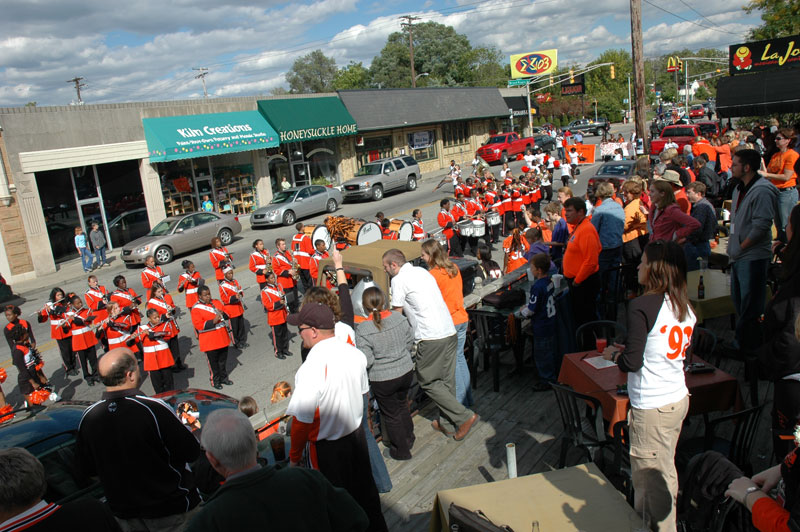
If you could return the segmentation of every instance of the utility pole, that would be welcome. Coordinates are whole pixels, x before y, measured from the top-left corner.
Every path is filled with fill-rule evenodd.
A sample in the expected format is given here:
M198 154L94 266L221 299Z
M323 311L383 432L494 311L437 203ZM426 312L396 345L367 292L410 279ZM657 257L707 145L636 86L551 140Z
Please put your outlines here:
M70 83L75 85L77 96L78 104L82 106L83 102L81 96L81 88L85 88L87 85L80 82L85 79L82 77L76 77L65 82Z
M632 117L631 106L632 106L631 97L631 77L629 73L628 76L628 118L629 122Z
M647 137L645 107L645 84L642 29L641 22L641 0L630 0L631 26L632 50L632 54L634 77L635 107L635 127L637 138L642 140L645 154L649 153L649 140ZM633 150L637 150L636 145Z
M689 95L689 86L688 82L689 78L688 73L688 60L682 60L682 64L684 69L685 79L685 113L688 118L689 114L689 104L690 100Z
M412 88L416 88L416 79L414 59L413 38L413 22L420 19L419 18L411 15L406 15L399 18L407 20L405 21L407 22L401 23L401 26L408 29L409 37L410 60L411 72Z
M208 97L205 78L208 73L208 68L202 67L194 68L192 70L200 72L195 76L195 79L201 79L203 87L204 98L207 99Z

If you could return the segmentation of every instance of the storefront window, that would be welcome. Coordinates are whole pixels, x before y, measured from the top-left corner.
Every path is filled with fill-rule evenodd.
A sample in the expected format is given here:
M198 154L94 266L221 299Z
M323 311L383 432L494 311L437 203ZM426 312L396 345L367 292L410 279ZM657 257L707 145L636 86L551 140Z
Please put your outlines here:
M356 146L357 163L359 168L372 161L392 156L392 137L389 135L378 137L367 137L363 138L363 146Z
M159 163L157 168L160 178L167 216L177 215L198 210L197 192L193 177L192 159L184 159L165 163ZM204 184L208 190L208 194L211 195L211 181L206 177Z
M308 161L311 179L311 183L321 185L335 184L338 183L338 176L336 144L334 139L324 139L319 141L304 142L303 145L306 160Z
M94 171L92 166L84 166L71 169L74 180L75 188L78 200L85 200L99 197L98 196Z
M435 131L431 130L417 131L408 135L409 148L412 156L418 161L423 161L437 158L435 139Z
M292 183L285 146L281 146L276 148L271 148L266 150L268 168L273 196L283 189L291 187Z
M140 237L149 232L150 227L139 170L138 161L123 161L112 163L96 165L96 169L103 198L103 202L109 237L113 247L121 247L128 242ZM84 209L84 220L87 213Z
M469 142L469 131L468 122L463 121L459 122L444 123L443 127L443 142L445 147L457 146L465 144Z
M74 228L80 225L80 221L74 196L72 182L69 169L61 169L52 171L36 172L35 176L53 256L55 262L61 262L79 257L79 253L74 245Z
M216 204L220 212L230 214L250 213L255 207L255 198L254 175L251 152L239 152L211 157L212 170L214 178L214 188L216 196Z

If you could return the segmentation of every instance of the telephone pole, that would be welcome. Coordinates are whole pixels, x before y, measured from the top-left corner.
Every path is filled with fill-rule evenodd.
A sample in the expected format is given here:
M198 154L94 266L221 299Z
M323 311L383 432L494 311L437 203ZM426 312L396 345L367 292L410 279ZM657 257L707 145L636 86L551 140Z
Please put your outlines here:
M87 85L80 82L85 79L82 77L76 77L65 82L69 83L74 84L77 94L78 105L82 105L83 103L81 96L81 88L85 88Z
M208 73L208 68L202 67L197 68L193 68L192 70L200 72L195 76L195 79L201 79L203 87L204 98L207 99L208 97L205 78Z
M645 84L642 27L641 24L641 0L630 0L632 54L634 78L634 89L635 127L637 139L642 139L644 152L645 154L649 153L649 140L647 136L645 108ZM636 145L632 148L636 151Z
M412 29L414 21L419 20L419 17L412 16L410 15L406 15L399 18L407 20L405 21L407 22L401 23L401 26L408 29L409 35L410 61L411 68L411 72L412 88L416 88L416 78L414 60L413 37L413 31Z

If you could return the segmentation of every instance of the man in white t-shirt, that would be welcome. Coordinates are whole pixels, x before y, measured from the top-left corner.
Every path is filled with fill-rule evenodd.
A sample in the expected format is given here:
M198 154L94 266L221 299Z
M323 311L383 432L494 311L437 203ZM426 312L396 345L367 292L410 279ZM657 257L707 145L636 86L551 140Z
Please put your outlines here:
M382 514L379 495L371 472L370 461L365 435L361 422L364 408L363 395L368 392L369 386L366 370L366 356L358 349L335 337L335 320L333 312L328 306L317 303L307 303L298 313L288 316L287 323L297 326L304 347L310 348L307 358L295 375L295 386L286 413L293 416L291 434L290 466L298 466L308 443L308 457L312 467L323 473L333 485L347 490L370 518L370 530L388 531Z
M383 268L391 277L391 305L393 310L404 312L411 323L418 343L415 359L416 376L420 386L439 409L440 417L432 422L433 428L459 441L463 439L479 417L456 400L455 373L457 345L456 331L446 305L434 277L426 270L406 262L406 258L400 250L392 249L383 254Z

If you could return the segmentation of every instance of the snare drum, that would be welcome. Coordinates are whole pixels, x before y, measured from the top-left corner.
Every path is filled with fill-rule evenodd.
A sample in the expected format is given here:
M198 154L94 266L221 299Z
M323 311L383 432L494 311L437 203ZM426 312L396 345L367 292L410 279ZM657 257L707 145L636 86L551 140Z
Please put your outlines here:
M368 221L356 221L347 232L345 236L347 241L351 245L365 245L382 239L382 235L380 227L377 223Z
M390 221L389 229L396 232L397 232L399 236L398 240L403 241L412 241L413 228L411 223L403 220L398 219L394 219Z
M316 249L315 244L317 240L324 240L326 247L330 251L332 243L332 239L327 227L324 225L304 225L302 232L310 237L312 245Z
M485 235L485 222L481 220L473 220L473 230L472 237L481 237Z
M473 236L473 227L472 220L463 220L457 223L457 229L460 235L465 237L469 237Z
M499 225L501 222L501 217L499 213L495 211L489 211L486 215L486 222L491 226Z
M445 247L447 247L447 238L444 232L440 231L441 232L434 233L430 235L436 242Z

